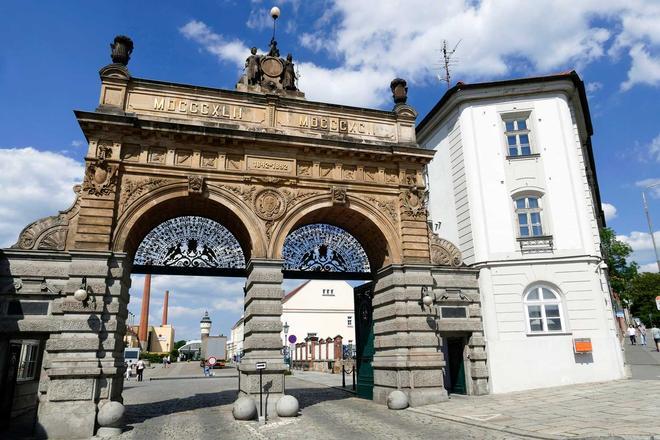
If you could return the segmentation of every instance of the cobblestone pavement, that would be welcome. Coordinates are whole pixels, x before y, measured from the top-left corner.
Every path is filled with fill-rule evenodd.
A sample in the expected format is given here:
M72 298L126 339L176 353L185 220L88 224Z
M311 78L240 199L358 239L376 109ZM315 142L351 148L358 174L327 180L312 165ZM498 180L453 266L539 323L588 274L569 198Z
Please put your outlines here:
M498 432L441 419L433 416L407 410L395 412L369 401L357 398L343 391L287 376L287 393L296 396L300 400L302 416L292 419L284 419L263 425L253 422L238 422L233 420L231 409L236 396L237 380L233 369L217 370L215 378L144 381L140 383L133 381L127 383L123 395L127 411L126 418L128 429L119 437L124 440L171 438L191 440L204 439L356 439L520 439L524 437Z
M611 436L615 438L638 439L660 438L660 380L621 380L612 382L576 385L521 392L476 397L466 396L453 396L450 401L408 410L417 413L436 416L445 419L505 430L520 434L533 434L541 438L599 438Z

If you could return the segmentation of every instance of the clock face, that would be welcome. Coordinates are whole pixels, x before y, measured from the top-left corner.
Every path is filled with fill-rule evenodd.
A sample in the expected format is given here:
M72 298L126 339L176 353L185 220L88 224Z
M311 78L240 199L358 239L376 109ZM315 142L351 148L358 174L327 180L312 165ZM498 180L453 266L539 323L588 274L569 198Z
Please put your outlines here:
M264 57L261 62L261 68L263 73L268 76L274 78L278 77L282 74L283 70L283 65L280 59L273 57Z

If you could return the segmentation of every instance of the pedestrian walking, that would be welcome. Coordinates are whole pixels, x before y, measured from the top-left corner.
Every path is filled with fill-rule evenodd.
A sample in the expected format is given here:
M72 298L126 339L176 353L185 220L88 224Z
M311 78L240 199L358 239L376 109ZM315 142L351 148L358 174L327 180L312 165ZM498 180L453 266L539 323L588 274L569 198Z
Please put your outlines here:
M631 345L636 345L636 331L635 327L631 324L627 330L627 333L630 339L631 343Z
M654 324L651 330L651 334L654 340L655 344L656 351L660 352L660 328L656 327L658 326Z
M165 355L162 359L162 362L163 368L167 368L167 358Z
M646 339L646 328L644 324L642 322L638 327L638 329L640 337L640 344L644 346L648 345L647 344Z
M125 370L125 380L128 381L130 380L131 372L131 366L126 362L124 362Z
M138 378L138 382L141 382L143 379L143 372L145 368L145 364L143 360L141 359L137 361L136 366L137 374Z

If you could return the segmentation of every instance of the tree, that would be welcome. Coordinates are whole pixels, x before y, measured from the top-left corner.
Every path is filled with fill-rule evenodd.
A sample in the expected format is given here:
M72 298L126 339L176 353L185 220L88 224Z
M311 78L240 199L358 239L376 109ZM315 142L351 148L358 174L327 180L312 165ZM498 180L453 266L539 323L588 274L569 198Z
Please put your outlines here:
M178 340L180 341L175 342L174 347L170 352L170 356L172 360L176 360L178 358L179 354L178 349L185 345L187 341L183 340Z
M631 246L624 242L616 239L615 232L610 228L603 228L600 232L602 250L607 264L611 287L627 304L631 299L629 295L632 281L638 276L638 267L637 263L633 262L628 263L627 258L632 252Z
M660 311L657 309L655 300L656 296L660 295L660 273L641 273L633 279L628 293L631 303L630 310L633 316L640 318L647 326L651 326L653 322L657 324L660 323Z

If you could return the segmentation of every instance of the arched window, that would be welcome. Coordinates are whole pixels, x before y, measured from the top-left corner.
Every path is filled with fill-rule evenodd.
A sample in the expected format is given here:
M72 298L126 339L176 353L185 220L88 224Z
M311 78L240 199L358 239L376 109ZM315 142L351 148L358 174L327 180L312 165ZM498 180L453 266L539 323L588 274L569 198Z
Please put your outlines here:
M564 331L565 326L560 295L547 286L536 286L527 291L524 297L524 303L527 320L528 330L531 333L545 333L560 332Z
M515 206L515 210L517 217L519 232L519 237L529 237L544 236L541 218L541 211L540 198L536 196L522 196L524 197L519 197L514 200Z

